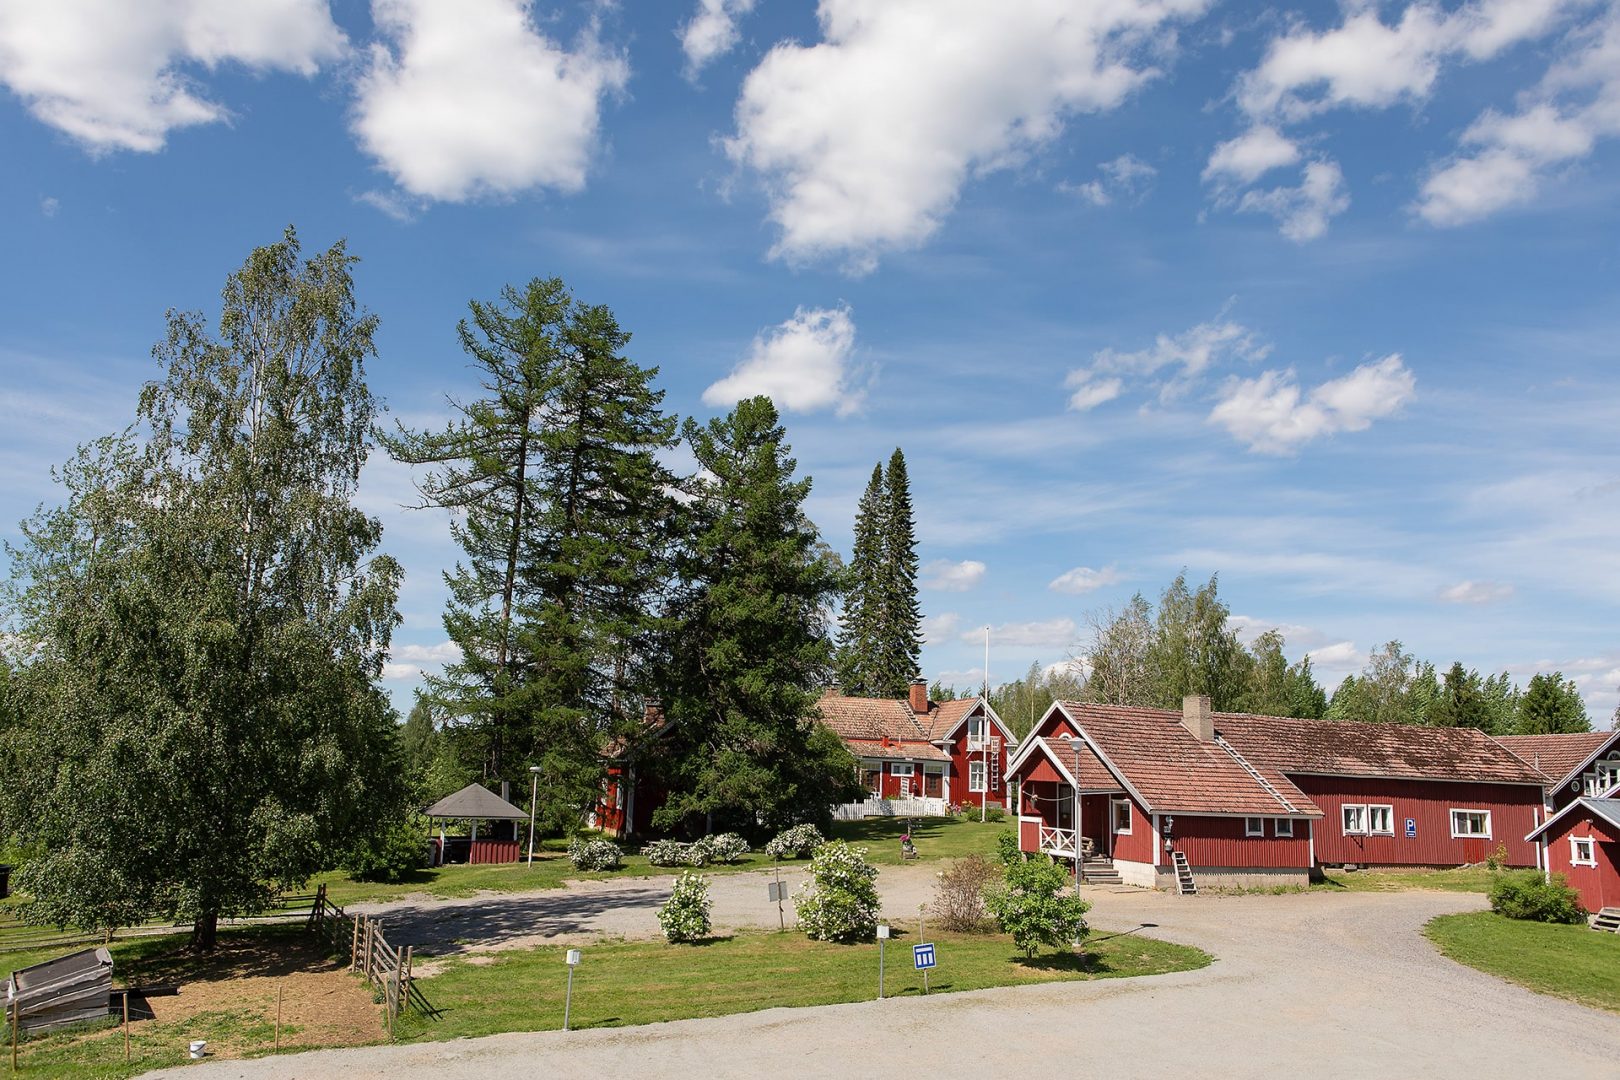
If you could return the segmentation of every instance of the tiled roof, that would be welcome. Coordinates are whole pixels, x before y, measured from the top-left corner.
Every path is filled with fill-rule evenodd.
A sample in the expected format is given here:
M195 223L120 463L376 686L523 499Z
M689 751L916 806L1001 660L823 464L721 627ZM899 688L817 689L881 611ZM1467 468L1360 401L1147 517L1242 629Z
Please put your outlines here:
M930 702L929 710L925 717L918 717L919 724L923 727L930 739L944 739L979 703L979 698L965 698L944 702Z
M863 758L900 761L915 760L946 762L950 760L948 755L932 744L920 741L890 742L886 744L880 741L864 740L845 738L845 742L851 753Z
M1251 763L1289 773L1391 778L1538 784L1545 783L1546 777L1485 733L1470 729L1282 718L1247 714L1215 713L1216 732L1229 740Z
M1081 741L1079 756L1079 779L1082 790L1117 790L1121 787L1118 781L1090 748ZM1053 739L1038 737L1033 740L1034 744L1042 748L1072 776L1075 770L1075 740L1061 737Z
M1198 741L1181 723L1181 713L1164 710L1065 702L1063 706L1108 761L1112 763L1153 812L1221 814L1321 816L1321 809L1275 769L1258 767L1272 791L1219 743Z
M820 698L818 705L823 721L847 741L856 740L880 741L884 739L927 742L928 734L915 720L909 707L904 701L892 699L853 697L829 693Z
M1497 736L1496 740L1521 759L1544 773L1555 782L1564 780L1615 735L1614 730L1577 733Z

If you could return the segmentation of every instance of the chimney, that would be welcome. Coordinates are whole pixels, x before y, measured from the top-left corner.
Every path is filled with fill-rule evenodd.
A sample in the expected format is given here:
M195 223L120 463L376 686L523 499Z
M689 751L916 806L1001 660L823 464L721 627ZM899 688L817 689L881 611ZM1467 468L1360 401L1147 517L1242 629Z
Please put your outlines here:
M1191 734L1201 742L1213 742L1214 734L1213 717L1210 697L1206 695L1186 695L1184 698L1182 723Z
M909 689L909 706L913 713L919 715L926 715L929 707L928 694L928 683L921 677L917 677L911 683Z
M663 715L660 701L650 699L644 702L644 715L643 722L645 726L652 727L662 723Z

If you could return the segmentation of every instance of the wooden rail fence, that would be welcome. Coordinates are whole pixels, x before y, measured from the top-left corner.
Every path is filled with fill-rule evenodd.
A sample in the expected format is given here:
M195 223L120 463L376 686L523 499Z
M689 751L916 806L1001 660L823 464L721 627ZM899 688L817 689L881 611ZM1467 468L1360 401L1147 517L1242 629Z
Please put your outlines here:
M438 1018L439 1012L426 998L412 976L414 946L395 946L386 941L383 920L358 914L350 915L329 900L322 884L313 900L308 918L310 928L320 933L337 954L347 951L350 957L350 971L359 973L382 993L391 1037L396 1018L408 1007L429 1018Z

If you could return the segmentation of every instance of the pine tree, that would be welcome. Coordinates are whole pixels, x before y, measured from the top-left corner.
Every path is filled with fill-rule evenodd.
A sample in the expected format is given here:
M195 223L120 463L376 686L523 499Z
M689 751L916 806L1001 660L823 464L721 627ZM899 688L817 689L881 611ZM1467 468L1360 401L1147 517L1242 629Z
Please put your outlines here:
M879 593L882 614L876 642L877 655L874 682L877 696L904 697L913 678L919 673L922 640L920 608L917 591L918 563L914 514L905 459L899 447L892 453L884 478L886 504L883 522L881 575Z
M1590 724L1580 692L1573 680L1566 680L1559 671L1549 675L1536 673L1527 685L1520 701L1516 734L1532 734L1575 733L1589 731Z
M655 455L674 443L675 421L661 412L662 393L651 386L656 373L620 355L630 340L608 308L578 303L559 279L535 280L520 289L507 287L497 303L472 302L458 336L480 372L483 396L472 403L451 402L459 417L442 432L413 432L401 428L384 443L402 462L433 467L420 485L426 503L462 512L452 528L467 560L445 575L450 596L443 622L463 657L428 684L436 701L456 720L455 734L472 743L486 780L525 780L529 765L541 767L543 816L550 828L568 827L596 794L600 769L598 751L605 731L622 724L647 681L643 666L656 624L652 611L664 574L670 522L670 476Z
M687 508L687 544L678 559L679 584L671 601L665 700L673 730L656 764L670 796L654 817L660 828L734 828L750 832L825 819L832 804L856 797L856 763L836 735L813 719L818 688L828 673L833 655L825 621L840 575L803 510L811 480L793 478L796 468L769 397L741 401L730 414L701 426L688 419L683 433L701 470Z
M850 562L845 573L845 603L839 635L838 680L843 693L856 696L875 696L879 692L876 666L882 609L880 599L884 552L884 525L887 509L882 467L876 466L858 506L854 527L854 545Z

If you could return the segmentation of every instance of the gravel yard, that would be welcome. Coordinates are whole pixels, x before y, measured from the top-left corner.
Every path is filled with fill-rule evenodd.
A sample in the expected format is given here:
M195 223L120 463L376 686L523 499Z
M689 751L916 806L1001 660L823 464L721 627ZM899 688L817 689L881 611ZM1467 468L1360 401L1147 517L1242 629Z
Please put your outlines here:
M437 1044L370 1048L188 1067L185 1077L431 1077L435 1080L499 1080L526 1076L757 1077L762 1070L788 1069L797 1080L888 1074L897 1060L924 1063L930 1076L973 1078L1010 1073L1132 1077L1414 1077L1483 1080L1541 1075L1609 1080L1620 1075L1620 1018L1527 991L1443 959L1418 932L1431 916L1483 906L1476 895L1421 892L1183 898L1128 889L1094 890L1093 924L1098 934L1147 926L1145 933L1209 950L1218 958L1209 968L1146 979L1028 987L750 1014L633 1028L509 1035ZM646 934L668 881L606 882L543 897L504 897L488 903L509 909L504 918L478 900L431 905L440 914L459 904L458 931L467 949L478 929L507 947L550 929L562 934ZM764 874L716 879L716 925L775 925L775 908L764 901ZM932 887L933 869L903 866L879 877L889 916L911 918ZM388 916L406 941L407 928L431 929L426 905L396 906Z

